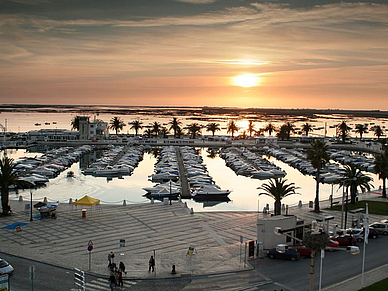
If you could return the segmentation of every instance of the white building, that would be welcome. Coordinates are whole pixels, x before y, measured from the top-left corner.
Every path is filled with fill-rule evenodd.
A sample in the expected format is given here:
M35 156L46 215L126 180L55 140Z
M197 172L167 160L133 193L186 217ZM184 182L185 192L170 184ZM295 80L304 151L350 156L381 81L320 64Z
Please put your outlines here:
M38 130L35 130L27 132L26 135L27 141L35 142L36 141L65 141L78 140L79 138L79 132L75 131L72 131L64 129L42 129Z
M293 240L285 235L279 235L275 234L275 227L279 227L286 233L294 237L302 239L304 231L304 221L298 220L296 216L291 215L289 216L279 215L277 216L267 217L263 219L258 220L257 228L257 241L263 243L263 249L270 249L274 248L279 244L292 244L298 242L293 242Z
M82 140L97 140L106 139L109 137L108 124L107 122L104 122L98 119L94 118L93 122L89 120L89 117L85 116L80 116L79 119L79 132L80 136L79 139Z

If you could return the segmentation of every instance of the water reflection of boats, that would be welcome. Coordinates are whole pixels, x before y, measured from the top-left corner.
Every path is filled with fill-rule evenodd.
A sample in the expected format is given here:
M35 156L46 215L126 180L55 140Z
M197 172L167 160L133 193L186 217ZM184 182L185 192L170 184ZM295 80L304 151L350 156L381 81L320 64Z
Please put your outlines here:
M221 203L225 203L223 202L229 203L227 202L232 201L227 197L223 198L219 198L213 199L206 198L200 199L202 198L197 198L193 199L194 201L198 203L202 203L204 208L207 207L212 207Z

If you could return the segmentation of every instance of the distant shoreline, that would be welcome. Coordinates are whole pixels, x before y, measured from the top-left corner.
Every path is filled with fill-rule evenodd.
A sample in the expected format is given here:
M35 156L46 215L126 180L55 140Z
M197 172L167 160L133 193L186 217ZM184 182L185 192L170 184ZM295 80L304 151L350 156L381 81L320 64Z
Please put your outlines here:
M333 109L290 109L268 108L247 108L225 107L202 107L168 106L125 106L103 105L64 105L28 104L0 104L0 112L26 112L49 113L68 113L91 114L103 113L107 114L130 115L138 114L143 115L154 114L152 115L183 116L196 115L199 117L205 115L219 115L236 116L247 115L292 116L303 116L316 119L319 115L345 115L349 117L361 117L388 118L388 111L372 110L355 110ZM342 118L339 116L336 118Z

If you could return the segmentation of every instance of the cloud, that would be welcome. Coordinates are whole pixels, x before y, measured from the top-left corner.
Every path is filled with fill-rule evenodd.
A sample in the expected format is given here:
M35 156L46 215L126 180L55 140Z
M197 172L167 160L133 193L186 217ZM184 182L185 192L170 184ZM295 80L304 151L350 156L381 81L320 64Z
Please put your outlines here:
M217 0L175 0L173 1L179 2L193 4L208 4L213 3Z

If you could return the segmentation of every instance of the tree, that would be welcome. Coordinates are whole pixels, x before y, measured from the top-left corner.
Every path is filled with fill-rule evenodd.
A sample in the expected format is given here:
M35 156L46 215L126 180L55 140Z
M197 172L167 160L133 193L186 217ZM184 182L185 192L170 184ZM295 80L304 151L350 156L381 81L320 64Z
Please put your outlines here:
M166 128L164 127L162 127L160 131L160 135L161 134L163 138L167 138L167 136L169 132L170 131Z
M306 123L302 125L302 130L305 134L307 138L310 131L311 133L313 130L312 125L308 123Z
M371 186L370 182L374 180L373 179L367 175L363 174L360 169L358 169L355 165L351 164L352 165L345 165L341 180L341 186L345 187L350 188L351 198L351 204L355 204L356 200L357 192L358 187L362 192L369 191L370 191L371 187Z
M207 130L206 128L206 130L212 132L213 137L214 136L216 131L220 131L220 124L218 123L210 123L206 125Z
M25 181L19 180L16 171L15 166L17 166L13 163L14 159L4 156L0 161L0 172L1 170L0 177L1 197L2 211L3 215L8 215L10 211L9 200L9 187L13 185L17 186L20 185L24 186L25 185L31 185L31 183Z
M145 130L144 133L145 134L147 138L151 138L152 134L152 130L149 128Z
M76 130L79 131L80 129L80 123L79 125L80 117L82 116L78 116L78 115L74 117L73 118L71 121L72 130Z
M125 125L124 121L119 117L114 117L110 120L110 124L109 128L115 130L116 134L117 135L120 130L122 130Z
M315 260L317 251L318 251L325 248L325 247L329 245L329 238L328 234L324 233L317 233L316 230L310 230L305 232L302 243L308 248L311 249L311 253L310 274L310 286L309 290L312 291L314 290L314 286Z
M252 120L249 121L247 132L248 131L250 137L253 135L251 134L255 132L255 127Z
M137 120L134 121L130 123L131 127L131 129L134 129L135 130L135 134L137 137L139 129L143 128L142 127L142 123L143 124L141 121Z
M384 135L384 133L381 127L381 125L380 127L379 125L375 127L374 131L374 135L377 136L378 139L380 139L380 137Z
M330 157L328 153L328 147L326 143L322 140L317 139L317 140L312 141L311 146L311 148L306 151L307 155L306 158L317 171L316 172L316 190L315 205L314 212L318 213L320 212L319 201L319 194L320 172L321 170L327 162L329 162Z
M234 121L235 120L231 120L231 122L230 120L227 126L227 133L231 133L232 134L232 138L234 137L234 133L238 131L239 129Z
M152 134L153 132L156 138L160 133L162 127L160 123L155 121L152 125Z
M336 128L337 132L337 136L342 139L342 142L345 143L347 138L349 137L349 132L351 128L348 126L347 125L345 121L342 121Z
M386 180L388 177L388 151L386 148L384 152L384 153L375 156L374 165L374 170L376 174L378 174L379 179L381 179L383 183L382 197L387 199L386 190Z
M290 139L291 133L294 133L295 131L295 125L289 122L288 121L285 125L285 127L287 135L287 139Z
M280 129L277 134L277 137L281 139L282 140L286 139L287 137L287 127L285 124L281 126Z
M188 126L188 131L192 138L195 139L197 134L200 134L201 132L201 128L199 124L197 123L193 123L189 125Z
M173 130L174 134L174 138L176 138L177 134L178 128L180 128L182 124L182 122L180 122L175 116L172 121L168 124L172 124L171 125L169 129L169 130Z
M272 132L276 131L276 127L275 127L270 123L266 125L263 130L264 132L268 132L268 133L271 137L272 133Z
M179 127L177 128L176 137L179 138L180 138L183 133L184 135L184 133L181 127Z
M269 180L269 182L257 188L258 189L265 191L258 194L261 195L267 195L274 199L275 200L274 205L274 215L281 215L281 200L286 197L293 194L300 194L295 192L295 190L299 189L299 187L295 187L294 183L286 184L287 180L288 179L280 178L274 178Z
M356 133L360 134L360 140L362 140L362 138L363 134L368 132L368 127L366 125L362 124L357 124L355 127L355 129Z

